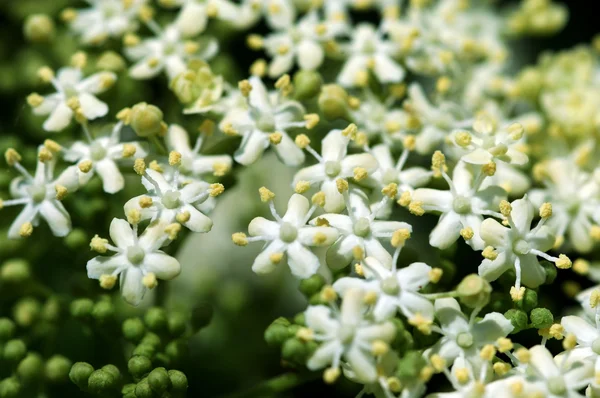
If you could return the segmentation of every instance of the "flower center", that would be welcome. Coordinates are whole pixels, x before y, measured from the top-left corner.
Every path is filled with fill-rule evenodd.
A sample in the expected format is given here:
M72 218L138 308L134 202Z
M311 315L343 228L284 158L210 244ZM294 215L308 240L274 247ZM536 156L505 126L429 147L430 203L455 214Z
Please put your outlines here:
M384 293L395 296L396 295L400 292L400 287L398 281L393 275L382 280L380 283L381 288Z
M530 249L528 242L522 239L519 239L514 243L513 250L516 254L520 255L524 255L529 253Z
M256 123L256 125L260 131L271 133L269 132L274 132L276 127L274 118L271 114L267 113L262 113L259 117Z
M470 333L466 332L465 332L458 334L458 335L456 339L457 345L458 345L462 348L468 348L472 346L473 342L473 337Z
M382 180L384 184L397 183L399 182L399 178L398 173L395 169L391 168L390 168L384 171L382 178Z
M127 248L127 254L126 252L127 258L131 264L139 265L144 260L145 254L144 250L137 245L134 245Z
M29 187L30 198L31 197L33 201L39 203L45 200L47 191L46 190L46 186L44 185L33 185Z
M69 98L77 97L79 93L78 92L75 87L76 86L71 85L67 85L63 87L63 91L66 97Z
M285 222L281 225L280 230L280 239L286 243L290 243L296 240L298 232L296 227L295 227L291 224L287 222Z
M591 346L592 351L597 354L600 355L600 338L598 338L594 340Z
M471 202L469 198L459 195L454 198L453 203L453 209L456 213L461 214L466 214L471 212Z
M354 338L356 332L354 327L350 325L348 325L342 324L338 332L338 337L343 344L350 344Z
M327 161L325 164L325 171L326 175L332 178L338 176L341 171L341 166L340 162L334 161Z
M546 381L548 382L547 383L548 389L553 395L563 395L566 391L566 386L564 380L561 376L556 376Z
M90 150L91 157L93 161L97 161L101 160L105 158L107 153L106 149L100 144L100 143L96 142L91 145Z
M180 205L180 192L178 191L169 191L165 193L164 193L161 200L164 207L168 209L174 209L179 207Z
M353 230L355 235L361 237L366 237L370 232L370 220L364 217L359 219L358 219L354 225Z

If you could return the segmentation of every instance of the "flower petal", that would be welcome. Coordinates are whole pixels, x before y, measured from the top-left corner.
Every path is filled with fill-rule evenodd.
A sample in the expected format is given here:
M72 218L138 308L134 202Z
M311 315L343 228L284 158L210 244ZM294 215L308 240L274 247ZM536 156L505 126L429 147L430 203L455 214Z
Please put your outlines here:
M593 326L588 322L582 318L577 316L564 316L561 321L562 326L564 327L567 333L571 333L575 335L579 344L586 346L591 346L594 341L600 337L600 332Z
M11 225L8 232L8 237L11 239L21 239L20 230L23 224L29 222L33 222L39 211L39 207L33 203L29 203L25 205L25 206Z
M181 268L179 261L173 257L159 251L151 253L148 253L144 258L143 266L147 272L151 272L155 274L157 278L165 280L171 280L180 274Z
M251 236L275 237L279 236L279 225L276 221L269 220L263 217L255 217L250 223L248 227L248 231Z
M408 267L398 270L396 275L402 290L416 292L427 285L430 281L429 274L432 268L424 262L416 262L409 265Z
M299 278L304 279L309 277L315 274L320 266L320 262L317 256L299 242L295 241L288 246L287 250L288 260L288 264L293 275Z
M146 289L142 282L143 276L142 270L138 267L130 267L121 273L120 279L121 291L124 300L134 306L139 305L145 295Z
M213 223L212 219L207 216L200 211L195 207L191 205L186 205L181 208L182 211L187 211L190 215L190 219L182 224L194 232L204 233L209 231L212 229Z
M337 240L339 236L339 232L335 228L327 227L304 227L298 230L298 236L297 240L306 246L328 246L332 244ZM318 234L325 237L324 241L321 242L315 238Z
M293 194L289 200L287 210L283 217L282 216L283 221L287 222L297 227L304 226L304 221L310 207L310 204L307 198L299 194Z
M277 239L268 244L261 253L259 253L253 263L252 268L253 271L258 274L264 274L272 272L277 266L277 263L272 262L270 258L272 254L278 253L282 253L286 251L286 244L280 240Z
M480 236L485 243L494 247L507 247L509 244L509 235L510 229L504 226L494 219L490 218L486 218L482 223L480 229Z
M39 211L41 215L46 221L55 236L62 237L68 235L71 229L71 220L69 214L60 201L56 200L46 200L41 203Z
M43 125L44 130L53 132L57 132L62 130L68 126L72 120L73 112L66 104L65 102L60 102L56 107L50 114L50 115L46 120Z
M122 249L126 249L131 246L133 246L135 242L134 233L129 223L123 219L113 218L110 225L109 229L109 233L112 241L116 246Z
M441 215L437 224L431 232L429 238L430 245L441 249L445 249L451 246L459 238L462 227L459 215L453 211Z
M87 267L87 274L88 278L93 279L99 279L101 275L110 275L118 269L121 268L125 268L128 266L128 262L126 258L122 255L117 255L113 256L97 256L87 262L86 269Z
M262 155L265 150L269 145L269 141L267 135L257 130L255 130L245 135L240 146L234 154L234 159L239 163L243 165L249 165L257 161ZM254 87L252 91L254 91Z
M115 162L110 159L103 159L95 164L95 169L103 182L103 188L106 193L112 194L117 192L124 188L124 178Z

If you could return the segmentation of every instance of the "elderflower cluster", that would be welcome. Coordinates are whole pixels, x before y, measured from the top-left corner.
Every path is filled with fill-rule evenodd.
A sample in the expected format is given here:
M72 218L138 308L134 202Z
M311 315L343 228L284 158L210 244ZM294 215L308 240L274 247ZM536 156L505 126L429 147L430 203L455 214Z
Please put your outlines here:
M0 201L0 208L23 206L7 231L10 239L34 238L42 219L56 237L66 237L73 229L67 197L88 195L87 188L98 178L114 212L107 232L95 231L88 247L98 254L86 263L87 276L107 290L119 283L123 299L136 307L161 281L175 279L186 265L176 258L177 243L192 233L208 233L213 227L211 214L228 184L234 184L239 170L259 162L267 152L275 152L280 167L293 169L286 209L278 209L273 199L288 187L255 187L269 217L254 217L243 231L232 231L232 245L262 245L260 253L247 262L256 274L268 274L279 268L289 269L307 300L306 310L291 320L279 318L266 331L267 342L281 346L284 360L303 371L319 372L327 384L344 377L358 385L359 396L416 397L433 392L435 397L567 397L600 395L600 285L581 292L571 284L563 287L581 302L582 311L556 320L542 299L571 269L599 284L598 264L592 264L600 236L600 45L590 45L542 56L536 64L522 68L508 38L555 34L566 24L567 8L548 0L527 0L501 13L485 2L461 0L342 0L320 1L264 0L94 0L84 9L65 9L61 17L84 50L74 53L69 66L41 67L37 76L47 87L26 97L33 114L47 117L40 122L48 137L38 148L36 170L30 173L21 153L11 148L5 152L6 163L19 174L10 185L10 197ZM121 109L114 107L123 80L164 90L162 102L178 103L176 113L142 101ZM237 34L253 58L236 82L219 58ZM529 347L519 342L525 329L537 329L540 342ZM109 46L118 50L92 63L95 50ZM564 350L553 353L545 346L549 339L559 340ZM439 392L442 379L453 392Z

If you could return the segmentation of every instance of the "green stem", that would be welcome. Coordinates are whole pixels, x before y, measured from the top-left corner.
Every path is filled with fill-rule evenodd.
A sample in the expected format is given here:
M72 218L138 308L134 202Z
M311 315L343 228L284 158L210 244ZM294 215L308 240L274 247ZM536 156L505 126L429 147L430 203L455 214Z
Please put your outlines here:
M262 397L275 396L276 394L284 392L304 384L311 381L316 380L321 377L321 373L317 372L299 374L297 373L288 373L274 377L244 391L237 392L223 396L222 398L239 398Z
M167 155L168 153L167 149L156 135L152 135L148 137L149 141L153 144L162 155Z
M422 294L422 296L430 300L434 300L442 298L449 298L458 297L459 293L455 290L451 291L438 293L426 294Z

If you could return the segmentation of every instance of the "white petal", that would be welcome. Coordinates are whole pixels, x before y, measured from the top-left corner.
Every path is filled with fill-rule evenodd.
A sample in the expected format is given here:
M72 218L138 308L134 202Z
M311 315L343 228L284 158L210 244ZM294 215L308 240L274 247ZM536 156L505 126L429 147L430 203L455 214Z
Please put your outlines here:
M294 62L294 52L290 51L284 55L275 55L269 65L268 73L269 77L274 79L282 75L292 69Z
M376 321L382 321L390 318L394 316L398 308L398 298L385 295L381 295L378 299L373 310L373 315ZM351 279L356 279L355 277Z
M510 320L509 320L501 314L496 312L492 312L485 315L483 319L475 324L471 328L474 339L479 347L488 344L493 344L498 339L502 337L506 337L514 328Z
M178 152L185 156L191 152L191 150L188 133L184 128L180 126L172 123L169 127L166 137L166 141L169 148Z
M124 178L115 162L110 159L103 159L95 164L96 171L99 175L103 182L103 188L106 193L112 194L117 192L124 188Z
M315 274L320 265L318 257L299 242L297 241L290 244L287 249L288 260L288 264L293 275L299 278L305 279Z
M340 311L340 320L342 325L357 326L360 322L363 316L364 304L364 292L356 289L352 289L347 291L343 298Z
M511 203L512 209L511 216L519 232L523 233L527 233L530 229L532 220L534 215L534 211L533 206L527 198L516 200Z
M56 76L57 81L59 82L61 86L74 86L78 84L81 80L83 75L81 70L77 68L71 67L64 67L59 69Z
M283 221L290 223L295 226L299 227L304 225L304 220L307 214L310 207L310 204L307 198L299 194L293 194L289 200L287 210L284 216L282 217Z
M325 180L321 185L321 191L323 191L325 195L325 201L324 210L328 213L336 213L340 212L344 210L346 206L344 198L342 194L340 194L337 188L336 182L332 180Z
M482 277L488 281L493 281L497 279L505 272L514 267L514 255L509 255L505 252L500 252L495 260L484 259L478 268L478 274Z
M487 151L481 148L478 148L467 154L462 156L461 160L467 163L481 165L489 163L493 160L493 156Z
M341 161L346 155L349 138L343 135L342 134L342 130L331 130L325 137L322 141L322 146L321 155L325 161Z
M325 171L324 165L319 163L305 168L303 168L296 173L293 180L294 187L298 181L319 182L324 181L327 177Z
M379 288L375 285L380 283L374 280L375 284L371 281L367 281L359 278L353 277L343 277L334 282L332 286L339 294L343 296L348 291L352 289L358 289L367 292L373 291L374 292L378 292Z
M391 233L392 234L399 229L406 229L412 233L412 226L408 223L396 221L374 221L370 223L371 228L371 232L375 237L385 236L389 237Z
M112 242L118 247L122 249L126 249L134 244L134 234L132 229L129 223L123 219L113 218L113 219L110 225L109 232Z
M81 81L77 86L78 91L93 94L98 94L104 92L111 86L106 84L107 80L117 81L117 75L111 72L104 71L94 74Z
M302 40L297 48L298 58L298 64L300 69L309 70L314 70L318 68L322 63L324 58L324 52L322 47L317 42L310 40Z
M122 255L116 255L111 257L105 256L97 256L90 260L88 262L86 266L87 270L87 274L88 278L93 279L99 279L101 275L111 275L116 270L123 267L127 267L128 263L127 259Z
M374 74L376 75L380 82L384 83L395 82L399 82L403 80L405 75L404 69L397 63L388 56L383 54L378 54L374 56L375 63Z
M353 257L352 249L356 246L362 247L361 241L353 235L340 238L327 250L326 258L327 265L334 270L338 270L348 265L352 261Z
M48 131L57 132L62 130L67 127L70 123L73 115L73 111L67 106L65 102L60 102L50 115L43 125L44 130Z
M188 1L183 8L179 11L178 16L174 23L185 38L186 37L192 37L204 31L206 27L208 18L206 14L206 5L192 1Z
M316 225L316 220L319 218L327 220L330 225L340 231L342 235L348 235L353 233L353 224L352 220L349 216L341 214L331 214L327 213L329 214L324 214L312 220L311 221L311 225Z
M454 298L444 298L442 299L437 299L434 304L435 312L435 316L438 320L443 330L457 334L464 331L468 331L469 327L468 321L462 312L458 303Z
M213 223L212 219L205 215L195 207L191 205L186 205L181 208L182 211L186 211L190 213L190 219L182 224L194 232L204 233L209 231L212 229Z
M264 151L269 145L268 135L258 131L253 131L245 136L240 146L234 155L234 159L239 163L246 166L251 164L258 160L262 155Z
M145 295L146 289L142 282L143 277L142 270L138 267L130 267L121 273L120 279L122 296L125 301L134 306L140 305L139 304Z
M561 321L562 326L565 328L566 332L574 334L577 338L578 343L587 346L591 346L594 341L600 337L600 332L593 326L585 320L577 316L564 316Z
M299 229L298 234L297 240L306 246L328 246L332 244L338 239L339 235L338 231L334 228L328 227L306 227ZM315 243L315 236L318 234L325 237L325 240L320 244Z
M337 80L340 85L347 87L351 87L356 85L356 78L358 73L367 70L367 65L368 59L366 56L358 54L360 55L354 55L349 58L344 65L338 76Z
M249 236L251 236L277 237L279 234L279 225L277 222L261 217L255 217L250 223L248 227Z
M79 96L80 108L86 119L91 120L101 117L105 116L108 112L108 108L107 104L99 100L91 94L87 93L81 93Z
M155 274L158 279L169 280L174 278L180 274L181 270L180 264L175 258L160 251L146 254L143 264L144 267L147 272L151 272Z
M404 268L397 271L397 278L402 290L405 290L414 292L418 291L429 283L429 273L432 268L424 262L415 262Z
M364 353L360 348L354 346L345 354L345 358L350 365L358 380L365 383L370 383L376 381L377 377L377 372L374 358Z
M270 258L272 254L285 252L286 248L286 244L279 240L274 240L258 255L253 263L252 268L253 271L258 274L264 274L272 272L277 266L277 264L272 262Z
M341 344L336 340L332 340L321 345L313 354L309 359L306 364L308 369L312 370L316 370L321 369L331 364L334 358L342 348Z
M486 218L482 223L480 229L480 236L486 244L490 245L494 247L505 247L510 244L509 239L509 228L505 227L496 220L491 218Z
M344 176L352 176L353 172L356 167L361 167L365 169L368 173L372 173L378 168L378 164L376 159L371 154L367 153L361 153L363 154L350 155L345 157L341 162L342 169L341 174Z
M427 299L418 294L407 291L401 293L399 304L403 314L408 318L418 314L427 319L431 321L434 317L434 305Z
M430 233L429 241L430 245L441 249L445 249L451 246L457 240L460 235L460 231L462 228L459 215L453 211L444 214L440 217L437 225Z
M202 156L195 159L192 164L192 172L196 175L200 175L211 172L214 172L214 166L218 164L222 164L228 166L226 167L231 168L232 162L232 158L228 155L213 155L209 156Z
M282 133L282 138L280 143L276 145L273 145L274 150L279 158L285 165L290 166L300 166L305 160L305 154L294 142L286 133Z
M8 237L11 239L20 239L21 237L19 232L22 225L28 222L32 222L38 213L40 207L28 202L11 225L8 232Z
M153 66L150 66L150 59L143 59L132 66L129 73L132 78L137 79L149 79L159 74L162 70L164 65L160 62Z
M530 363L546 380L550 379L554 377L560 377L561 373L554 361L552 354L543 346L538 345L533 347L528 351L531 353Z
M331 318L331 311L328 307L321 305L315 306L309 306L305 313L305 321L307 326L317 332L322 333L330 332L338 326L337 321Z
M449 191L444 191L435 189L425 188L419 188L414 191L412 195L412 200L416 202L421 202L423 207L428 207L440 211L448 211L452 209L453 197L452 193Z
M380 261L387 269L391 269L393 265L393 259L391 255L376 238L370 238L368 239L364 239L364 244L365 254L370 257L373 257Z
M69 214L59 200L44 200L40 206L40 214L46 221L55 236L62 237L68 235L71 229L71 220Z
M389 146L385 144L378 144L372 148L371 152L376 159L381 169L395 169L395 163L392 157Z
M544 283L546 277L546 273L544 269L539 262L536 256L532 254L528 254L523 256L519 256L520 261L522 282L525 285L531 288L535 288L539 286Z
M272 111L267 90L264 84L260 78L254 76L250 77L249 81L252 87L248 99L251 106L257 109L262 112L270 112Z

